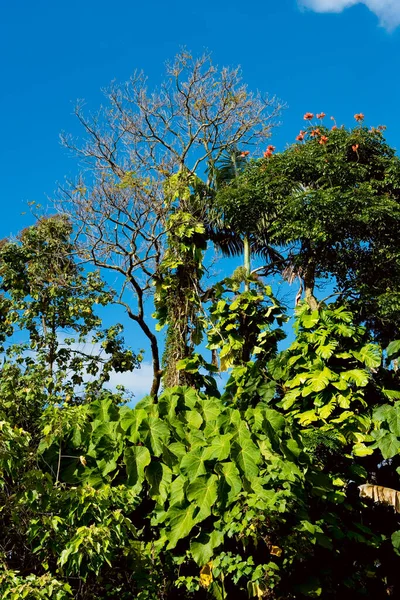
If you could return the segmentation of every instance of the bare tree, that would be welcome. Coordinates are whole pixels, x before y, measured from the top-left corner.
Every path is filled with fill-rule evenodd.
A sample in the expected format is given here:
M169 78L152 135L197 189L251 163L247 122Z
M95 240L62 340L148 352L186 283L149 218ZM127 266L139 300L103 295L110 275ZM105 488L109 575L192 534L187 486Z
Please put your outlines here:
M270 135L271 128L281 108L276 99L249 92L242 82L239 69L216 68L207 53L196 59L183 50L166 69L166 79L157 90L149 91L144 73L137 73L124 85L114 85L106 92L107 104L96 115L85 116L82 103L77 106L76 114L86 134L84 143L76 142L68 136L62 135L63 144L82 159L83 170L79 182L62 190L60 207L76 225L82 254L100 268L110 269L121 276L119 302L125 307L130 318L137 322L149 340L152 353L154 377L151 394L156 395L160 386L161 372L158 344L153 328L145 319L145 300L154 288L154 281L161 277L160 268L164 255L171 206L166 197L166 187L172 176L181 173L189 180L194 175L202 177L205 186L212 187L210 175L226 148L237 147L256 151ZM174 199L174 210L189 210L183 196Z

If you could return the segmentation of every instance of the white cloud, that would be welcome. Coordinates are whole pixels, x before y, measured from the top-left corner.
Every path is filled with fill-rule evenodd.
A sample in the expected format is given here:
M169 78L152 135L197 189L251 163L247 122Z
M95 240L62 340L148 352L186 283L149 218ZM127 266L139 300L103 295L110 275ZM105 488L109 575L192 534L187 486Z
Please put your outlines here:
M142 362L140 368L131 372L117 373L113 371L110 374L110 379L104 386L115 391L117 385L123 385L127 390L135 395L135 401L138 401L146 395L148 395L150 391L153 378L153 369L151 363Z
M104 388L108 389L115 392L118 385L123 385L128 393L133 394L135 403L140 400L150 392L153 379L153 368L151 362L142 362L139 368L126 372L116 372L113 370L109 373L110 379L104 384ZM85 342L68 344L68 347L76 351L82 352L90 356L105 356L104 350L100 343L93 343L89 341ZM59 334L58 339L60 344L64 345L65 334ZM87 375L83 378L87 381L91 381L96 377L91 375Z
M359 4L364 4L374 13L378 16L381 25L390 30L395 29L400 23L400 0L298 0L300 6L322 13L327 12L333 12L338 13L349 7Z

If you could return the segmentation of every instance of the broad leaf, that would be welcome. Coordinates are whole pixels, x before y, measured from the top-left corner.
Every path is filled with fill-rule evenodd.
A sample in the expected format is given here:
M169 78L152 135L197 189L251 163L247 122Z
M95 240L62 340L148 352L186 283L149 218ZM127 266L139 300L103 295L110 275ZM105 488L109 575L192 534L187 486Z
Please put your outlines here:
M143 482L144 478L144 468L149 465L151 461L150 451L145 446L130 446L125 449L124 456L124 460L126 465L128 477L128 484L134 486Z
M196 522L200 522L206 518L211 514L211 509L217 498L217 476L213 474L209 477L199 477L188 486L187 491L187 497L190 502L194 502L200 510L196 515Z
M174 549L178 542L189 534L196 523L193 517L196 507L194 503L185 508L172 507L168 512L169 522L169 530L167 535L169 542L166 550Z

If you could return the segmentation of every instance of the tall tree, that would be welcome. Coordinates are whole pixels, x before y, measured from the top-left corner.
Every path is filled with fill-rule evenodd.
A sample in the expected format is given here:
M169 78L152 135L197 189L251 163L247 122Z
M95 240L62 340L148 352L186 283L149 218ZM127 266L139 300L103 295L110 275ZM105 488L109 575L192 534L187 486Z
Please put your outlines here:
M161 294L169 312L167 338L174 339L174 363L190 353L192 345L192 325L196 313L193 297L199 284L201 257L189 258L190 251L185 247L179 257L181 244L186 247L184 225L201 227L211 192L206 176L201 182L202 174L218 162L224 152L232 146L256 148L267 139L280 107L275 99L251 93L242 82L239 69L218 69L207 54L196 59L183 50L167 68L167 78L154 91L148 91L148 83L143 73L135 73L126 85L112 87L107 94L108 106L92 117L85 117L81 105L75 111L86 133L86 143L80 146L64 135L64 143L81 157L88 173L76 184L64 191L62 208L79 228L82 252L99 267L109 269L120 276L120 302L149 339L153 362L153 376L152 394L156 395L160 385L161 369L157 338L145 315L146 297L154 291L154 282L160 287L167 278L170 291L169 301ZM179 375L168 357L165 367L167 383L178 383ZM165 247L167 236L170 250L165 264ZM172 247L177 261L170 261Z

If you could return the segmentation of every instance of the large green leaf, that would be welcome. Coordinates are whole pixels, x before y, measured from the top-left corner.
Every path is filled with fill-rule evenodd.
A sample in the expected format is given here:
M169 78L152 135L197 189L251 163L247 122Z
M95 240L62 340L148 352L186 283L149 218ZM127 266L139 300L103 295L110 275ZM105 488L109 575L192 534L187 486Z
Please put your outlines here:
M192 504L185 508L172 507L168 512L169 528L167 535L169 542L166 550L174 549L178 542L189 534L196 523L193 516L197 508L193 502Z
M118 409L113 398L104 398L106 399L96 400L90 403L89 409L89 413L92 415L94 420L98 420L104 422L114 421L118 420Z
M147 417L141 424L139 429L142 439L147 445L152 452L157 457L161 455L163 448L163 444L167 444L169 439L170 431L168 424L156 417Z
M144 468L149 465L151 461L150 451L144 446L130 446L125 449L124 456L124 460L126 465L128 477L128 484L134 486L143 482L144 478Z
M206 518L211 514L211 509L217 498L217 482L218 480L216 475L212 474L208 478L204 476L200 477L188 485L187 492L187 497L190 502L194 502L199 509L199 511L196 516L196 521L200 522Z
M198 538L190 543L190 550L193 558L200 567L208 563L212 557L215 549L223 543L224 539L223 533L214 529L211 533L204 533Z
M144 409L136 409L138 408L131 409L128 407L122 407L121 412L120 421L120 425L123 430L126 434L131 442L136 443L139 441L139 427L144 419L146 418L147 414Z
M160 462L153 461L146 470L146 478L150 485L149 493L152 498L162 503L166 500L170 487L172 476L172 472L170 468L164 464Z
M383 405L374 411L373 416L374 420L387 423L391 432L396 436L400 438L400 404L398 401L394 406L387 405Z
M388 358L392 360L396 359L400 354L400 340L395 340L390 343L386 350Z
M281 432L284 430L286 421L284 417L276 410L268 408L264 410L265 420L272 428L276 432Z
M353 351L353 355L361 362L365 364L367 368L375 369L379 367L382 359L380 347L373 343L369 343L362 347L360 351L354 352Z
M347 381L355 384L359 387L364 387L368 384L369 376L367 372L363 370L359 369L351 369L340 374L342 378Z
M303 313L300 317L300 321L302 325L305 329L310 329L314 327L319 321L319 312L320 311L316 310L310 313Z
M381 452L384 459L394 458L393 457L400 453L400 441L397 436L390 432L381 430L377 432L372 432L372 435L376 440L374 447L378 447Z
M184 413L185 415L186 420L188 424L191 428L199 429L203 422L203 419L201 415L198 411L194 410L189 410Z
M171 484L170 489L170 498L169 496L170 507L175 505L180 506L183 502L185 498L185 489L187 485L188 481L181 475L180 475L174 479Z
M227 505L234 501L242 490L242 482L240 477L240 473L235 463L231 462L226 462L218 466L218 472L221 472L223 476L222 487L222 495L226 494ZM230 489L225 491L226 486Z
M188 479L192 481L201 475L205 475L206 471L204 464L205 450L202 448L196 448L190 452L185 455L182 459L180 465L182 472Z
M396 554L400 556L400 531L396 531L396 532L392 534L391 538L392 544Z
M222 434L212 440L210 445L204 449L204 460L215 460L222 461L228 458L231 448L231 444L232 434Z
M232 453L244 475L249 480L258 475L258 465L261 459L261 453L252 441L249 439L244 441L240 444L238 443L234 443L232 448L233 452Z
M309 386L313 392L318 392L324 390L329 384L329 383L334 380L338 378L331 370L325 367L321 370L313 372L309 378Z

